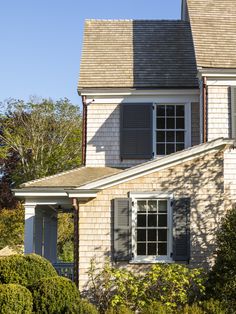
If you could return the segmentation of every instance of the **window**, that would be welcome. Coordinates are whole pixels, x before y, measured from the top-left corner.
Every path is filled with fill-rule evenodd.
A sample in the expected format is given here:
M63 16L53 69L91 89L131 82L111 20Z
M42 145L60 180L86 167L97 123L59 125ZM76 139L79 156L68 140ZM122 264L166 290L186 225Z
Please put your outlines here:
M171 243L172 235L171 208L170 199L155 198L138 198L134 199L133 206L133 251L134 259L139 260L171 260L171 249L172 245Z
M155 129L154 140L154 145L155 155L167 155L184 149L186 145L186 119L185 106L182 104L172 105L156 105L155 112L154 131Z
M156 156L167 155L184 149L191 146L191 104L189 103L158 104L150 103L122 103L120 107L120 156L121 160L126 159L150 159Z

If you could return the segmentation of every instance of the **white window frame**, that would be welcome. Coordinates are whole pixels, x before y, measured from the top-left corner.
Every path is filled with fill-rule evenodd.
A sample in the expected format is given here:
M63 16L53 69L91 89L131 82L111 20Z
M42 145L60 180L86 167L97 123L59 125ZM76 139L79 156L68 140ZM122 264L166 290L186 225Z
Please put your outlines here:
M129 197L132 199L132 259L129 263L172 263L173 261L173 217L172 205L173 199L173 194L168 193L152 192L140 192L136 193L130 193ZM136 229L137 225L137 201L140 200L145 200L151 199L160 200L167 200L168 223L168 227L169 233L168 231L167 248L167 256L146 255L148 256L138 256L137 253Z
M153 149L154 157L162 157L165 155L157 155L156 150L156 133L157 129L156 120L156 109L158 105L182 105L184 106L185 114L185 126L184 130L185 134L185 149L191 146L191 102L185 103L174 102L170 103L168 102L164 103L164 102L159 103L155 102L157 103L153 103L154 110L153 111Z

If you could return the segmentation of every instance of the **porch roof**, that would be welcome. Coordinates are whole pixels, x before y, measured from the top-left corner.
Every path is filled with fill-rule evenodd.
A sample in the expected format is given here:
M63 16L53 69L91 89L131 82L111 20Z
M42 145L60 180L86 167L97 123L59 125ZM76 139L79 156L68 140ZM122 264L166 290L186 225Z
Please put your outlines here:
M63 191L63 188L73 188L81 186L86 184L92 181L100 179L118 173L122 171L122 169L107 167L80 167L75 169L50 176L35 180L24 183L19 187L24 188L39 189L46 188L48 192L49 189L56 188L61 188Z

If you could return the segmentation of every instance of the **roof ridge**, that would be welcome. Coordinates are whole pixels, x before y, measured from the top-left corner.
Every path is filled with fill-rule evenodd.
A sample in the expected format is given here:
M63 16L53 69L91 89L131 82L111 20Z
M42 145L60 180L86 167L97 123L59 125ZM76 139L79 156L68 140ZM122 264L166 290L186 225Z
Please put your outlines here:
M89 18L84 20L86 21L84 22L107 22L105 21L114 22L112 21L116 22L131 21L145 21L150 22L155 21L153 22L158 21L164 21L169 22L174 21L174 22L178 21L176 22L190 23L185 21L184 21L180 19L144 19L146 18L142 19L97 19Z

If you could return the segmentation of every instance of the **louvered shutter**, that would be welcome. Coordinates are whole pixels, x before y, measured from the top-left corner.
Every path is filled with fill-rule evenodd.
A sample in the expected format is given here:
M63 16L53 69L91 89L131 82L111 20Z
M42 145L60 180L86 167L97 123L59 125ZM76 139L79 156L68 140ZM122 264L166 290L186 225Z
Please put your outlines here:
M131 251L131 199L127 198L121 199L123 198L118 198L114 200L114 252L113 256L116 261L127 261L131 259L132 252Z
M153 147L153 131L152 114L153 110L152 108L152 104L121 104L120 107L120 155L121 159L148 159L152 158Z
M186 261L188 262L190 258L190 198L182 198L174 200L173 209L173 257L174 261Z
M231 87L231 117L232 133L232 138L236 138L236 87Z

